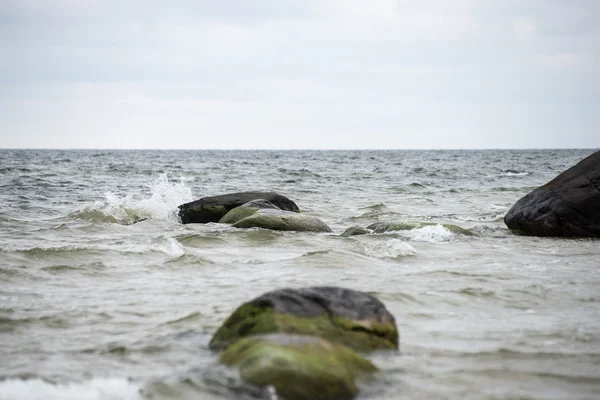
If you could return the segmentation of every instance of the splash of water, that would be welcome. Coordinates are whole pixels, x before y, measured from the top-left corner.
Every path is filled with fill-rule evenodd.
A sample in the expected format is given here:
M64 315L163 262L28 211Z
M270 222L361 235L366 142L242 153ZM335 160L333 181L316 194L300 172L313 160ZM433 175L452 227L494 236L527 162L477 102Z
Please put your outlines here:
M421 242L436 243L441 243L451 241L455 239L455 235L445 227L442 225L432 225L402 232L402 236L413 241Z
M192 191L186 184L186 178L180 178L178 182L172 182L167 173L158 176L151 184L147 186L150 190L150 197L144 197L139 193L130 193L122 198L112 192L105 193L105 200L96 202L91 206L72 214L76 218L90 220L96 222L107 222L123 224L132 224L147 219L177 220L177 207L181 204L192 200Z

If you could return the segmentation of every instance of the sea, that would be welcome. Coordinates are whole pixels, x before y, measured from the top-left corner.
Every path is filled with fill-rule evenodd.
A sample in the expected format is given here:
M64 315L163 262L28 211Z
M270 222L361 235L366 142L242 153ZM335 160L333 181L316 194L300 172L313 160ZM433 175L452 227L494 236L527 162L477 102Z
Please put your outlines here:
M368 292L381 300L395 317L400 333L400 351L382 351L367 355L381 371L361 384L360 400L433 399L600 399L600 244L599 240L527 237L510 232L502 218L517 200L595 151L591 149L563 150L488 150L452 151L382 150L332 151L0 150L0 400L278 399L276 392L246 386L234 371L219 365L208 344L212 334L239 305L273 289L318 286L337 286ZM296 201L302 212L322 219L333 229L332 233L281 232L259 229L238 229L218 223L182 225L177 217L177 205L203 197L241 191L276 191ZM369 225L376 222L433 222L416 229L349 237L339 236L347 227ZM442 224L453 224L471 230L472 236L454 233Z

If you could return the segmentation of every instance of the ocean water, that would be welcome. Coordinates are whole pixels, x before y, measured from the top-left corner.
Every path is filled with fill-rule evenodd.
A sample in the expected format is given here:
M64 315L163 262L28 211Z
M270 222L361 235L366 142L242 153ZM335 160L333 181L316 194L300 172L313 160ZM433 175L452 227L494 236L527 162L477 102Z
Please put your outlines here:
M516 200L594 151L588 150L466 151L90 151L0 150L0 400L62 399L96 400L277 398L272 392L259 392L242 384L234 371L219 366L208 345L211 335L237 306L265 292L284 287L335 285L370 292L383 301L398 321L401 352L377 352L370 356L382 371L372 380L363 384L360 399L600 399L600 242L596 240L522 237L509 232L501 219ZM332 234L239 230L218 223L181 225L176 218L177 205L200 197L244 190L278 191L294 200L302 211L320 218L333 228ZM436 223L419 229L345 238L338 235L350 226L366 226L377 221L394 222L424 221ZM440 224L453 223L474 231L473 237L452 233Z

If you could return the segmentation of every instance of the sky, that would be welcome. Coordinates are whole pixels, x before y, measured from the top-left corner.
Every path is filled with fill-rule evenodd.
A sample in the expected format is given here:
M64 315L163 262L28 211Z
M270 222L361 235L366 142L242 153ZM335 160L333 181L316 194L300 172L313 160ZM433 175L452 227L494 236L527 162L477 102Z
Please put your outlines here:
M257 149L461 149L484 148L600 148L600 1L591 0L171 0L0 0L0 148Z

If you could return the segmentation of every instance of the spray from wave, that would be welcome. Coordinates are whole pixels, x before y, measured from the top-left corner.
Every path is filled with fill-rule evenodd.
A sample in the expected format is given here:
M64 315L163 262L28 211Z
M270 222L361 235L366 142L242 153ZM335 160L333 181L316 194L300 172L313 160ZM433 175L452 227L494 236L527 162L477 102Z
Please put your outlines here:
M105 193L105 200L96 202L92 205L72 214L74 218L89 220L95 222L105 222L129 225L147 219L177 220L176 210L180 204L192 201L192 194L191 189L187 187L185 178L180 178L175 183L170 179L167 173L158 176L148 187L150 193L149 197L141 193L130 193L122 198L112 192Z

